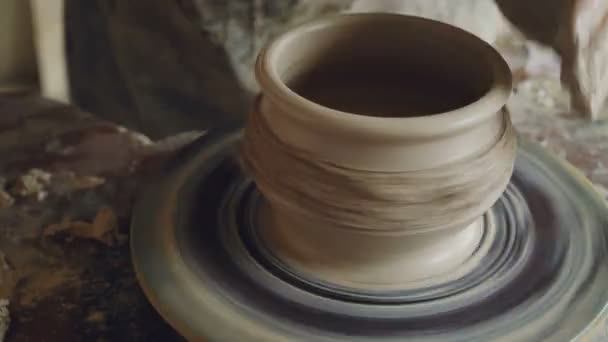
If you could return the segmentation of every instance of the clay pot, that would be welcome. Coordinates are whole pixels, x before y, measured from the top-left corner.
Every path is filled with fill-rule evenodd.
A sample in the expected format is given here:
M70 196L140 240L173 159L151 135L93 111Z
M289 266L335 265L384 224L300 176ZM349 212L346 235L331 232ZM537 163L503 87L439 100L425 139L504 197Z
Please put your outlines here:
M507 64L493 48L475 36L455 27L422 18L387 14L351 14L331 17L303 25L281 36L261 52L255 71L263 93L253 109L262 115L273 133L283 143L344 168L381 172L399 172L436 169L473 157L495 145L509 121L503 108L511 92L511 75ZM391 232L350 230L288 210L266 193L270 205L262 211L261 234L269 249L281 260L296 271L330 284L355 288L408 288L456 277L475 263L474 251L479 251L485 223L482 215L504 191L507 183L503 180L479 200L480 206L467 221L425 232L408 232L407 226L399 233Z

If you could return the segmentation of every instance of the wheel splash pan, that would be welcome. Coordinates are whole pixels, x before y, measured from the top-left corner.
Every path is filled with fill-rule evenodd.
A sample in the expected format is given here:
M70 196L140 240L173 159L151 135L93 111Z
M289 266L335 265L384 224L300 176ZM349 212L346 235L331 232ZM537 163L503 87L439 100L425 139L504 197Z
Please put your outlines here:
M513 178L505 193L486 215L488 229L484 237L492 245L481 263L469 273L456 280L435 287L393 292L359 292L352 289L335 287L298 275L272 256L256 236L256 209L264 202L252 181L239 166L238 153L242 132L239 128L212 131L181 152L154 185L143 194L135 209L131 234L132 257L139 282L155 308L180 333L191 341L443 341L572 341L585 336L591 326L603 317L608 297L608 258L607 249L608 211L604 203L584 178L568 165L556 159L534 144L520 140Z

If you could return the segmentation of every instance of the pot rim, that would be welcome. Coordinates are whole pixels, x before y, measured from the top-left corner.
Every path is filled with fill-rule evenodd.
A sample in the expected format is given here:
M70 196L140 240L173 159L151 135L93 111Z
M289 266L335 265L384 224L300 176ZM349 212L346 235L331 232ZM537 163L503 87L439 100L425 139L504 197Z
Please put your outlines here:
M367 136L381 136L385 138L410 138L448 135L476 125L495 116L508 100L512 89L512 77L510 68L504 59L491 45L469 32L454 26L437 21L420 17L406 15L385 13L344 13L315 20L292 29L280 36L262 49L256 61L256 77L261 87L263 94L283 109L283 113L300 122L312 124L316 127L330 132L347 131L352 134ZM445 112L421 116L405 117L375 117L336 110L314 102L298 94L287 86L278 73L277 64L287 43L299 38L303 35L333 26L352 25L381 25L384 20L400 20L405 29L423 31L427 27L446 35L446 43L451 42L450 36L456 36L458 40L463 41L478 49L492 74L492 81L487 91L473 102L458 108Z

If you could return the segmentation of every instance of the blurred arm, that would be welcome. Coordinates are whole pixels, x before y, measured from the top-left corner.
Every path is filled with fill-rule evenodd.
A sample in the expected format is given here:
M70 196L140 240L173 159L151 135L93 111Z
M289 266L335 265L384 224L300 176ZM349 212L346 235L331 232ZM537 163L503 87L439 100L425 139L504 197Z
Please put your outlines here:
M562 82L570 89L572 105L574 109L589 115L591 119L608 118L608 109L606 105L608 94L608 1L604 0L495 0L498 6L506 17L510 21L529 38L554 48L562 58L561 73Z

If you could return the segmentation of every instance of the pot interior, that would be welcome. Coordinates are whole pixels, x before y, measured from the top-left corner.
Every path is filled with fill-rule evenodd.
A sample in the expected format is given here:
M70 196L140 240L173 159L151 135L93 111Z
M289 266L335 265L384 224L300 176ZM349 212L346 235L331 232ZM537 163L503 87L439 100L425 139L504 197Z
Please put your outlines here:
M378 117L412 117L439 114L462 108L478 100L492 88L494 80L492 61L488 58L487 45L479 39L460 30L440 23L404 16L346 17L334 22L330 21L307 30L297 31L278 44L275 65L280 78L294 93L322 106L347 113Z

